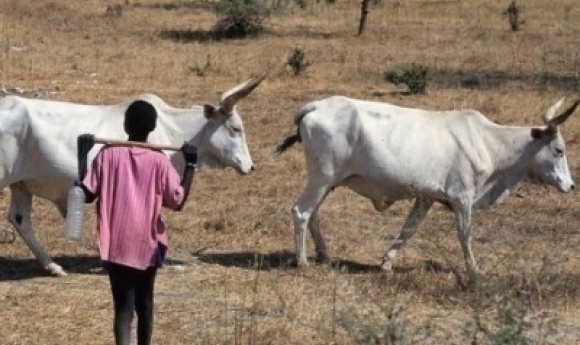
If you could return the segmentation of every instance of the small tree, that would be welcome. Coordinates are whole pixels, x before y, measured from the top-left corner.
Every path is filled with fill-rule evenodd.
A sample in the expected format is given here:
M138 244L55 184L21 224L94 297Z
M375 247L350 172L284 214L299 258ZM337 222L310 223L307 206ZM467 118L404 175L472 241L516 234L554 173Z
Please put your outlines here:
M361 0L361 11L359 24L358 33L359 37L363 32L365 27L367 15L368 15L368 8L370 0Z
M519 5L516 4L515 0L511 2L511 3L508 7L504 12L504 15L507 15L509 21L510 27L512 31L518 31L520 27L520 25L524 23L524 19L521 19L521 15L522 11Z

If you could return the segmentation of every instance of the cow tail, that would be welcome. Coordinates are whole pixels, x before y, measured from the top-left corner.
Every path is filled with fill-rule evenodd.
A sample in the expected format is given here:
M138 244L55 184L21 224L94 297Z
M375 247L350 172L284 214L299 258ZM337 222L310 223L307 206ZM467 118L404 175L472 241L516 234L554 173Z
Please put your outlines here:
M299 131L298 127L296 133L288 136L284 139L282 143L277 146L275 152L277 154L281 154L296 143L301 141L301 137Z
M314 107L311 105L307 105L298 111L298 113L296 114L294 122L296 126L296 133L288 136L284 139L282 143L277 146L275 152L277 154L281 154L296 143L298 142L302 142L300 131L300 124L305 115L314 110Z

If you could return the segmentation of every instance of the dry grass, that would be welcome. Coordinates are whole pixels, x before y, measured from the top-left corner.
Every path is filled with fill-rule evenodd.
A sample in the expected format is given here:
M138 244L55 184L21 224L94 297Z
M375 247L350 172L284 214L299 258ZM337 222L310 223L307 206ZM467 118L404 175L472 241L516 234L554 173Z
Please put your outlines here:
M183 264L186 270L164 269L158 279L155 343L165 344L351 344L361 340L356 327L385 324L389 309L400 303L408 322L408 333L420 344L464 344L470 340L463 333L475 313L491 318L497 308L494 296L503 294L526 309L540 344L572 344L580 342L577 314L580 310L579 200L576 194L562 195L550 188L525 185L503 205L475 214L475 253L486 271L481 287L466 291L458 283L451 267L464 265L451 216L439 207L432 210L421 230L399 256L390 275L375 268L387 245L396 235L410 206L402 201L382 216L374 212L369 202L346 190L336 190L322 207L322 222L336 267L315 266L299 270L291 266L294 248L289 209L304 184L305 173L301 149L294 149L279 158L272 155L273 148L292 128L292 112L307 101L336 94L435 109L476 108L500 123L539 124L542 112L562 95L578 96L580 63L578 7L575 0L526 0L522 31L512 33L503 13L509 2L437 0L384 0L380 6L372 6L364 36L356 37L359 1L311 2L305 11L291 6L284 15L267 21L267 33L257 39L229 41L176 41L165 37L178 33L183 39L210 28L216 21L208 1L144 0L119 1L9 0L0 3L0 86L25 88L46 98L92 103L114 103L139 93L154 92L178 107L216 100L217 94L267 67L272 73L258 90L240 104L257 170L251 177L240 177L231 171L204 170L198 174L193 198L183 213L167 213L172 245L172 259ZM94 242L94 218L89 219L90 230L82 244L66 242L56 210L44 200L35 200L34 222L38 236L52 256L72 274L65 278L47 278L19 237L13 244L0 244L0 319L2 344L112 344L110 299L107 279L99 269ZM383 73L412 63L428 66L433 75L426 96L409 97L383 79ZM572 118L565 128L570 168L577 179L580 173L579 138L580 120ZM293 77L283 64L294 47L300 47L312 64L304 75ZM479 86L473 90L460 87L465 78L478 78ZM1 224L0 235L11 231L7 223ZM121 12L107 11L107 6L121 5ZM207 65L202 77L191 70ZM6 191L0 202L5 207L10 199Z

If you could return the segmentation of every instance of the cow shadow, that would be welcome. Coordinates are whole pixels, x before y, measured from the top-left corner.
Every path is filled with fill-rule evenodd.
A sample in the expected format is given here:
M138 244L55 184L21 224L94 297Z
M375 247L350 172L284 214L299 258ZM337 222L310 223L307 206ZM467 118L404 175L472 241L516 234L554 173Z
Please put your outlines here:
M169 11L186 9L197 10L202 10L211 11L216 7L214 2L185 1L175 1L171 2L159 2L147 4L135 3L130 6L137 8L144 8L157 9Z
M436 273L443 272L450 272L451 269L436 261L430 260L424 260L413 263L405 264L398 264L392 267L392 271L384 271L379 264L372 264L360 263L356 261L342 259L332 260L331 267L334 269L344 273L351 274L383 273L407 273L415 271L423 271Z
M261 253L249 251L245 252L211 253L194 254L200 262L228 267L234 267L252 270L262 270L267 271L276 269L280 270L294 269L298 269L295 253L288 251L280 251L269 253ZM370 264L344 259L333 259L329 265L315 263L315 258L312 257L308 259L313 265L328 266L332 269L347 274L357 274L380 273L384 272L378 264ZM451 269L440 263L430 260L426 260L418 263L406 265L398 265L392 268L394 273L407 273L416 270L424 270L430 272L450 272Z
M161 39L170 40L177 43L205 42L210 41L217 41L223 38L214 32L210 30L191 30L169 29L158 30L157 34Z
M430 79L438 88L449 89L460 89L487 90L496 89L501 87L508 83L515 82L530 86L539 89L554 88L562 90L573 91L578 90L579 82L577 75L569 75L558 73L542 71L538 71L527 73L500 70L486 69L479 70L447 69L434 69L429 71Z
M50 275L39 263L36 259L30 258L23 259L13 258L4 258L0 257L0 282L25 280ZM54 257L54 261L63 267L67 273L80 274L102 274L101 263L99 256L61 256L59 257Z
M294 253L287 251L280 251L266 254L262 253L248 251L246 252L209 253L193 254L200 262L228 267L234 267L255 270L289 269L297 267Z

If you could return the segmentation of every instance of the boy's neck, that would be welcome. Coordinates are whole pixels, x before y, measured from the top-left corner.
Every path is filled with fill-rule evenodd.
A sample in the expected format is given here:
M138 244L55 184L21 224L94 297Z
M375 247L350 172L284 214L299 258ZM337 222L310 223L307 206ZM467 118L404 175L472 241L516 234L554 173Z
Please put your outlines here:
M140 142L147 142L147 135L145 136L133 135L129 135L128 139L129 141Z

